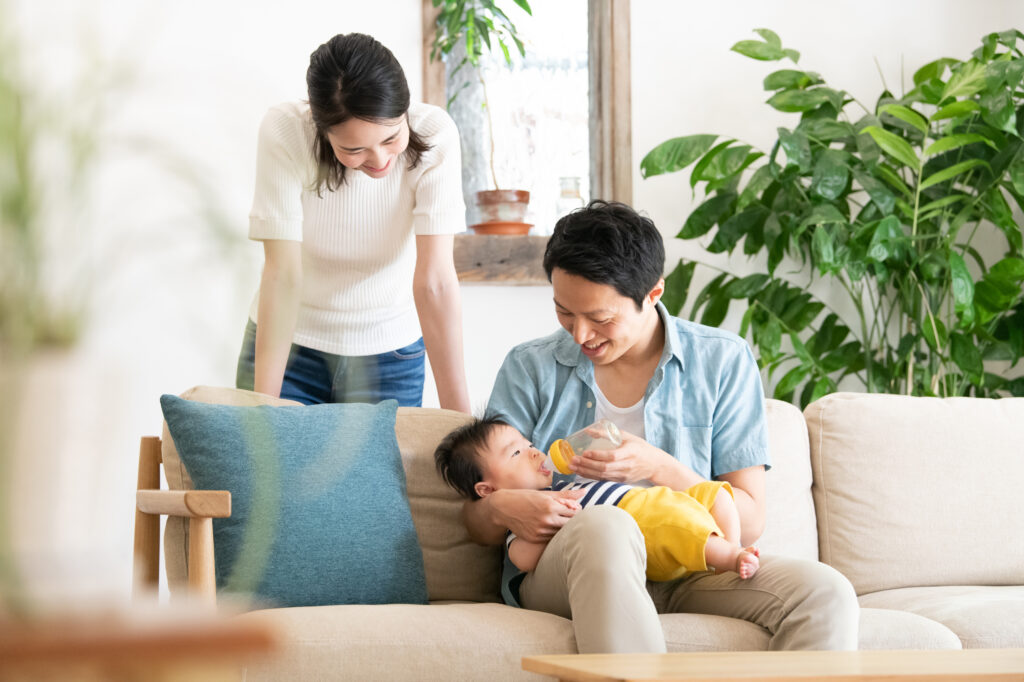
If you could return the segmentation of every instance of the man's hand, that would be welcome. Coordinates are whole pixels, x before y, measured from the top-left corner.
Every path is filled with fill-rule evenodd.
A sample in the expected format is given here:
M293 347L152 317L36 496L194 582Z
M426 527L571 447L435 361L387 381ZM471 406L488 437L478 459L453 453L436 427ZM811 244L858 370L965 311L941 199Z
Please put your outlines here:
M567 491L545 491L504 489L496 491L487 497L494 513L493 520L512 531L516 536L530 542L546 542L580 510L579 500L586 491L581 490Z
M670 455L632 434L622 431L622 443L619 447L609 450L588 450L580 453L571 460L570 467L578 474L588 478L630 483L643 480L655 481L668 466L674 468L678 463Z

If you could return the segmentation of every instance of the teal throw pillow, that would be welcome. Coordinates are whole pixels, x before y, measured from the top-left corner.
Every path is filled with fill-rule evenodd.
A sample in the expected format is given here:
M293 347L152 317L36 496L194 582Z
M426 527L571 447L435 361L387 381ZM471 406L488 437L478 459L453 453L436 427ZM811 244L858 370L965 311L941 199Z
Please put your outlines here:
M333 404L310 406L234 406L199 403L164 394L161 399L164 416L178 452L197 489L228 490L233 494L231 518L214 519L216 577L218 590L254 596L259 606L302 606L336 604L427 603L427 596L422 555L409 508L404 471L394 431L397 403L393 399L376 404Z

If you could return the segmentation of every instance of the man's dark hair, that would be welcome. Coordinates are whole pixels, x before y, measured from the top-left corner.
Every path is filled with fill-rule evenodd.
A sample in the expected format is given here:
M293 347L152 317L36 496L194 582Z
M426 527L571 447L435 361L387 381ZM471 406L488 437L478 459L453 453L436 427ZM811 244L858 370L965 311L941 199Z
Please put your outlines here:
M443 480L463 496L472 500L481 499L474 487L483 477L479 462L479 455L487 445L487 440L497 427L508 425L503 421L493 418L476 419L454 430L443 439L434 452L436 467Z
M547 244L543 265L549 281L555 267L595 283L610 285L620 294L633 300L640 309L646 296L663 276L665 253L662 236L651 219L641 215L624 203L593 200L585 207L578 209L559 219Z
M316 187L318 194L325 185L330 192L345 182L346 169L337 158L326 135L328 130L353 118L375 123L406 117L410 104L410 93L403 69L391 51L369 35L350 33L337 35L318 47L311 55L306 77L309 103L316 132L313 152L318 164ZM415 168L424 152L432 147L410 127L408 147L404 155L411 168Z

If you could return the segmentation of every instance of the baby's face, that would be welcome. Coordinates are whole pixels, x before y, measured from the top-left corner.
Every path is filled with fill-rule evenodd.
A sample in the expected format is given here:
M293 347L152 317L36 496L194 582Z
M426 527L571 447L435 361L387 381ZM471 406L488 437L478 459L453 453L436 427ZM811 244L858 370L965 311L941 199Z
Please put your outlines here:
M501 425L494 429L481 456L482 472L486 481L495 489L540 489L550 486L552 479L552 471L545 466L547 456L537 449L514 427Z

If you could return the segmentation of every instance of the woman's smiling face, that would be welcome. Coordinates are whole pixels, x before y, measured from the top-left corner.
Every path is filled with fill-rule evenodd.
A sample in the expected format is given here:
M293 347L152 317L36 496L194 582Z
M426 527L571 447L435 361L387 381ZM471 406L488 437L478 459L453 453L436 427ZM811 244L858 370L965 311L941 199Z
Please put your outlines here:
M388 175L397 161L397 157L405 151L409 143L409 129L407 117L403 116L398 118L373 122L356 118L352 118L329 129L326 135L339 162L347 168L361 171L373 178L382 178Z

